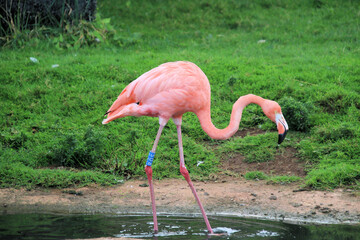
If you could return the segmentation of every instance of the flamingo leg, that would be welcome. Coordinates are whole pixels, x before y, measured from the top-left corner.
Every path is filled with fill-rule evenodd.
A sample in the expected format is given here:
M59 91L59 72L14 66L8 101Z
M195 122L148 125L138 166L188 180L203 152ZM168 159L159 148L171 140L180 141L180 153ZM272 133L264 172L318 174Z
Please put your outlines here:
M180 171L181 173L184 177L192 191L193 194L199 206L201 211L206 225L209 233L213 235L213 231L211 227L204 209L198 196L191 180L189 174L188 170L186 168L184 159L183 148L182 140L181 127L181 119L180 122L179 120L180 124L177 124L178 122L174 120L175 123L177 128L178 140L179 145L180 165Z
M153 146L152 150L150 151L148 159L146 163L145 170L148 180L150 190L150 194L152 205L153 216L154 228L154 233L158 233L158 225L156 212L156 208L154 190L152 178L152 169L151 164L152 166L152 161L154 157L159 140L163 129L167 122L163 123L160 120L160 126L155 140Z

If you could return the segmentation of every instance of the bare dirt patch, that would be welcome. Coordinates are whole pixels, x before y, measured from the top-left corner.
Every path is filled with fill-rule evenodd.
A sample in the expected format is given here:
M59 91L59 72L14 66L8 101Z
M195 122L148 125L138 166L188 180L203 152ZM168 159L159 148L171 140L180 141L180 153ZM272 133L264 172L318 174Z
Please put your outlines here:
M263 133L267 132L259 128L248 128L246 129L238 130L235 134L234 136L237 137L243 137L241 138L248 136L255 136L261 134L265 134Z
M267 174L272 175L286 175L305 176L306 174L304 170L304 163L301 163L296 155L297 152L295 148L287 147L280 151L278 150L274 160L265 162L256 162L248 163L244 161L245 157L238 153L233 154L227 159L222 161L221 168L236 173L243 175L247 172L252 171L261 171Z
M225 159L222 160L221 168L228 171L243 175L250 171L261 171L267 174L272 175L292 175L301 177L306 175L304 168L305 164L301 162L297 155L297 150L292 147L288 147L284 148L278 149L274 160L269 161L265 162L255 162L249 163L244 161L245 157L239 153L234 153L230 155ZM240 130L234 135L238 137L254 136L260 134L264 134L265 131L257 128L248 129Z

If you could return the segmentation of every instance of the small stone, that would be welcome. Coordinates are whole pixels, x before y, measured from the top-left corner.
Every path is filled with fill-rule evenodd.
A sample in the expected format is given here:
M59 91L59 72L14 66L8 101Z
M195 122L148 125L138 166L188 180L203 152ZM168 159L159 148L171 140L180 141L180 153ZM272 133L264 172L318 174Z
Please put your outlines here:
M63 190L62 193L64 193L72 195L83 196L83 192L82 191L68 190Z
M291 203L292 206L296 208L302 206L302 204L296 203Z
M271 195L269 199L272 200L277 200L277 197L273 195L272 196Z
M324 213L324 214L332 212L331 211L331 209L326 207L324 207L320 209L320 212Z
M251 196L257 197L257 194L253 193L251 193Z
M146 183L142 183L144 184L140 184L139 187L148 187L150 186Z

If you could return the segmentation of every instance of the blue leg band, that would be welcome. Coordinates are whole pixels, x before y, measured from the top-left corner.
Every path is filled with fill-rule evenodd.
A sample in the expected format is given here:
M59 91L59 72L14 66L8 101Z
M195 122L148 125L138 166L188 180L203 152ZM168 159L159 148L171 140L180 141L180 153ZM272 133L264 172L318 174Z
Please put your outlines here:
M151 166L154 159L155 153L150 151L148 156L146 164L147 166Z

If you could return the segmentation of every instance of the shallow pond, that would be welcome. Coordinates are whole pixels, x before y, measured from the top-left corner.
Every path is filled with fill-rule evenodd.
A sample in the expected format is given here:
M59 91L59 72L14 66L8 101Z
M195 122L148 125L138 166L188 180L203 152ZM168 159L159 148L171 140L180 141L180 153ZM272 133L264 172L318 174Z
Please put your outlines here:
M134 215L129 216L119 215L65 215L43 214L10 214L8 215L0 215L0 239L73 239L80 238L121 237L152 239L185 239L194 240L217 239L250 239L254 240L259 239L304 239L308 240L317 239L340 239L355 240L360 239L360 225L353 226L349 225L299 225L268 221L239 218L237 217L218 217L211 216L209 219L214 231L225 233L223 236L211 236L207 235L205 225L202 218L186 216L159 216L159 233L153 236L153 227L152 216Z

